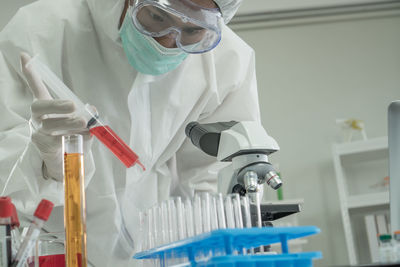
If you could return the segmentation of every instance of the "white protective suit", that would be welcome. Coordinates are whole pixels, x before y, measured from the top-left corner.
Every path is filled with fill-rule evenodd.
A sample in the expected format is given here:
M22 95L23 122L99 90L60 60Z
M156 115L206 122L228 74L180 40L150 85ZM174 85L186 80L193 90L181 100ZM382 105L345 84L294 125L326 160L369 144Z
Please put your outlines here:
M30 142L28 121L32 96L20 68L20 52L24 51L32 55L39 54L41 59L84 101L96 106L104 120L133 148L147 168L146 172L141 172L139 167L126 168L104 145L94 139L91 154L85 155L85 164L95 164L94 171L85 174L86 181L88 249L89 261L96 266L130 266L137 234L137 216L139 211L167 198L172 195L190 196L196 191L215 191L217 173L224 165L194 147L185 136L185 127L190 121L211 122L237 120L259 120L259 111L255 72L254 51L227 27L223 27L221 43L212 51L199 55L189 55L183 63L172 72L156 77L137 73L129 64L119 39L118 24L123 7L123 0L41 0L21 9L0 34L0 189L2 189L13 166L26 146L25 156L18 161L6 189L6 194L11 196L19 211L30 215L41 198L47 198L60 207L63 203L63 183L42 177L42 161L35 146ZM50 229L63 229L62 219L52 218L60 224Z

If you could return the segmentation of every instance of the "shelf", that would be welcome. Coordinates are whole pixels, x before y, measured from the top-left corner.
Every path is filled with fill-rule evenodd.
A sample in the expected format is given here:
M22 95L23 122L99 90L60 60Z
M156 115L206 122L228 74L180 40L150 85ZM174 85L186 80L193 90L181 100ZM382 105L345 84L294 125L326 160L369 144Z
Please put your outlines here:
M389 157L388 144L388 136L376 138L337 144L332 145L333 158L342 219L350 265L354 265L362 259L357 259L357 251L363 250L367 243L361 242L359 228L353 228L355 220L366 212L386 210L389 206L389 192L369 193L371 190L368 184L375 183L378 176L380 178L387 168L387 162ZM353 192L359 192L359 194L353 194ZM363 257L360 253L358 257ZM356 246L360 246L358 250Z
M345 143L340 144L336 144L335 143L334 148L336 152L339 156L346 155L362 153L367 152L371 152L379 150L383 150L388 148L388 138L386 137L380 137L378 138L370 139L366 140L356 141Z
M388 204L389 204L389 192L380 192L378 193L373 193L360 195L350 196L348 198L347 205L348 209L352 209L368 207L381 205Z

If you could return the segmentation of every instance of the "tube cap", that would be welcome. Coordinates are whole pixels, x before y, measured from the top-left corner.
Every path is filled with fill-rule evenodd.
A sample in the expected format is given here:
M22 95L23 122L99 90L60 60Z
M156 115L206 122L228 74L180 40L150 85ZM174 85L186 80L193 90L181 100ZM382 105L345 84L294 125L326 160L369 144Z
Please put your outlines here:
M10 197L0 197L0 218L5 218L12 217L13 211L13 206Z
M20 224L16 208L14 204L12 204L13 212L11 218L11 224L12 228L19 227L20 227Z
M54 205L52 202L45 199L42 199L35 211L34 216L45 221L47 221L51 213L54 206Z

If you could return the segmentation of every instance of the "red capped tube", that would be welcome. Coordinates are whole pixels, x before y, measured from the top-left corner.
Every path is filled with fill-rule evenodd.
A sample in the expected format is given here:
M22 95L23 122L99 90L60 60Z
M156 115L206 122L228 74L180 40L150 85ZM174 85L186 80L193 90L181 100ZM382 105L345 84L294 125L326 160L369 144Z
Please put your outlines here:
M37 208L34 214L34 216L42 220L47 221L51 213L54 206L54 205L52 202L45 199L42 199Z

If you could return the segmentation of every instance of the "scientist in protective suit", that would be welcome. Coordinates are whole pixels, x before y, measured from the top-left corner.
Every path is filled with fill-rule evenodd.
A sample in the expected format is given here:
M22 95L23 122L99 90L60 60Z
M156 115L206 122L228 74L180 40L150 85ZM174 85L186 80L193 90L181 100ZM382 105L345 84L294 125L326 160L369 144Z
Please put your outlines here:
M129 266L138 243L138 212L174 195L189 197L197 191L216 191L216 175L223 165L195 148L185 136L185 127L190 121L210 122L236 120L260 120L256 82L254 51L226 26L237 10L241 0L40 0L19 10L0 34L0 186L3 194L10 195L19 210L30 215L41 198L47 198L62 208L63 197L61 141L60 132L81 133L84 137L85 174L87 207L87 236L89 261L95 266ZM38 55L84 103L89 103L95 106L104 120L133 148L146 168L144 172L138 167L126 168L108 149L88 134L85 120L72 114L76 108L70 100L53 100L40 79L26 63L32 55ZM63 229L62 220L51 229ZM50 114L58 114L57 118L46 116Z

